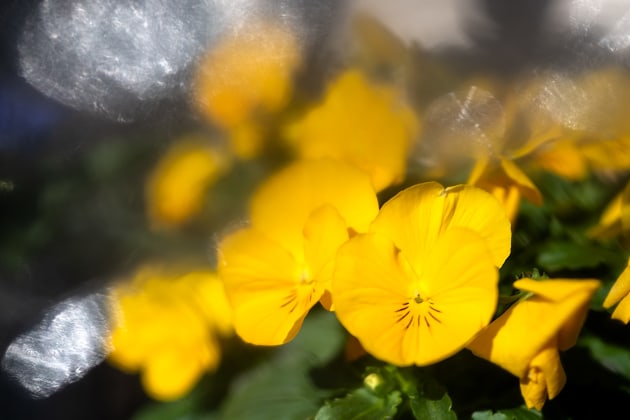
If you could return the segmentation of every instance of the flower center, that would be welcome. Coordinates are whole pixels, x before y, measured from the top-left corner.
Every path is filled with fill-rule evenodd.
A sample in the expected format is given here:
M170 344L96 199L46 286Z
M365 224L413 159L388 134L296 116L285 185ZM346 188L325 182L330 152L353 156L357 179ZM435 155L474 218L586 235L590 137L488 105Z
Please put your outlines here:
M402 303L400 307L396 310L395 310L396 322L402 324L405 329L409 329L413 324L419 329L422 325L427 327L430 333L433 323L441 323L440 316L441 310L436 307L434 301L430 298L423 298L417 289L412 293L412 297L407 301Z
M418 304L420 304L424 302L424 300L420 295L420 293L416 290L414 294L414 301Z

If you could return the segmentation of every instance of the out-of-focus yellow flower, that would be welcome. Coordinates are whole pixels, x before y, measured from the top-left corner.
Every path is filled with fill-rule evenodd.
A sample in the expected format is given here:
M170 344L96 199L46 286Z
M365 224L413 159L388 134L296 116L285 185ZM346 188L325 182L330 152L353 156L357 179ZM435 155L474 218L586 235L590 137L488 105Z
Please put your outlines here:
M244 341L261 345L278 345L288 342L296 335L310 308L320 301L330 308L330 282L336 250L355 232L365 232L378 211L378 204L375 192L368 175L352 166L331 160L297 161L274 175L260 187L252 199L251 208L251 227L239 230L225 237L219 244L219 273L226 285L226 291L234 309L235 330Z
M538 189L521 169L511 160L500 158L493 160L486 158L481 158L476 163L467 181L470 185L474 185L491 193L503 206L510 220L514 221L517 215L521 197L525 197L529 201L536 205L541 205L543 200L540 192Z
M318 158L327 157L344 161L353 164L369 173L378 192L394 183L402 181L405 175L407 159L412 140L419 134L419 122L413 111L404 101L401 93L392 86L371 83L358 70L348 70L331 83L328 88L323 102L309 111L303 118L292 125L287 131L287 136L291 145L299 156L306 158Z
M248 23L246 31L236 31L227 35L215 45L201 61L198 66L194 87L195 102L200 112L213 123L230 134L235 153L243 158L250 158L256 155L262 146L265 119L285 106L291 97L293 86L293 77L301 63L300 49L296 37L287 27L269 22L258 21Z
M357 337L366 350L378 358L397 365L426 365L444 359L464 347L476 333L488 324L496 308L498 269L509 253L511 233L510 224L500 204L487 192L471 186L458 186L445 189L437 183L431 182L414 186L402 191L383 206L367 233L357 235L339 249L333 278L332 293L338 318L351 334Z
M626 171L630 169L630 131L625 137L607 140L596 140L585 143L581 145L581 150L588 162L591 168L595 171L601 172L618 171Z
M221 282L213 272L199 271L181 275L172 275L150 265L139 270L130 282L117 284L112 293L115 318L111 339L112 349L108 360L123 371L133 373L140 372L143 387L151 397L160 400L173 400L185 395L195 384L204 372L215 369L220 362L220 348L219 337L228 335L232 333L231 311Z
M579 180L583 179L588 175L589 169L588 163L586 158L575 139L571 138L562 138L544 144L534 151L528 160L534 165L542 169L558 175L563 178L570 180Z
M539 206L542 202L542 195L522 169L515 162L526 155L537 145L543 143L556 133L547 127L532 126L522 132L516 133L518 107L515 100L510 97L502 103L491 93L475 84L466 89L444 95L434 100L427 111L426 122L428 142L432 148L434 171L441 172L454 166L456 171L466 165L467 161L474 160L475 164L469 176L467 183L481 188L491 193L503 204L510 219L514 221L522 196ZM476 82L484 85L494 85L488 81L482 80Z
M146 195L148 216L152 226L159 228L172 228L183 224L199 213L202 208L206 191L230 165L228 155L213 148L199 138L190 137L178 142L162 157L149 177L146 187Z
M628 235L630 232L630 183L628 183L624 189L614 198L604 211L600 218L599 223L588 232L590 237L601 239L609 239L621 235Z
M608 309L617 304L617 306L612 314L612 319L617 319L626 324L630 321L630 259L629 259L626 267L614 284L610 290L603 303L604 308Z
M521 391L526 403L529 408L541 409L547 399L553 399L562 389L567 380L559 358L558 351L566 350L575 344L587 313L589 302L595 292L601 286L598 280L576 280L562 279L538 281L530 279L520 279L514 283L514 287L531 295L515 304L483 330L477 336L467 347L475 354L500 366L519 378Z
M625 171L630 169L630 138L598 139L581 138L574 133L572 137L565 137L542 145L531 153L528 159L532 166L536 166L570 180L582 180L591 172L607 173Z
M521 107L526 118L525 125L554 127L561 130L552 142L543 145L531 155L533 163L564 177L571 179L582 179L590 170L602 172L625 170L630 169L630 125L627 118L628 100L630 93L630 79L628 71L620 66L606 66L579 74L572 74L557 72L549 72L538 74L524 82L525 87L520 93Z

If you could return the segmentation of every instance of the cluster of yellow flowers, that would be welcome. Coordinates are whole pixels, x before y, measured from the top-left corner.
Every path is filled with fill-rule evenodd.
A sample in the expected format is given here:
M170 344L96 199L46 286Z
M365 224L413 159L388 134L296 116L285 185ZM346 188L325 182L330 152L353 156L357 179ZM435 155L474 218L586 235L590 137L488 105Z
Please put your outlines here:
M261 345L284 344L295 336L309 310L318 302L335 313L342 324L375 357L397 365L426 365L440 361L467 346L476 354L498 364L519 377L528 406L541 408L547 397L553 398L564 385L564 374L556 352L572 347L575 342L592 296L600 284L597 280L519 280L513 286L529 294L490 324L497 307L498 287L498 269L509 254L511 235L510 223L500 203L488 193L476 187L463 185L446 188L434 182L421 183L403 190L378 209L375 192L366 174L347 164L327 159L299 161L280 171L263 184L251 201L251 226L237 231L224 238L219 245L219 273L234 311L234 330L244 341Z
M159 400L170 400L178 398L187 393L205 371L217 369L221 358L219 338L232 335L231 309L224 292L222 283L212 271L204 270L185 272L179 272L152 264L148 264L136 270L131 279L118 282L112 292L113 307L112 311L115 317L111 339L112 350L109 356L109 361L124 371L132 373L141 372L143 386L149 395Z
M465 348L518 376L526 406L539 409L562 390L566 379L558 354L575 344L592 298L601 284L595 279L519 279L512 285L519 293L515 303L497 317L499 270L511 252L512 229L522 197L541 205L543 196L517 161L573 179L583 177L588 170L630 170L627 152L606 167L601 156L625 145L628 137L612 135L601 141L593 137L591 127L575 127L553 113L555 109L542 107L546 78L532 78L516 96L489 93L492 87L473 85L431 101L422 122L398 84L376 81L359 67L341 71L328 85L322 100L274 132L293 159L262 182L250 200L247 225L221 237L217 248L219 280L209 273L194 273L172 279L141 271L131 285L116 290L122 322L114 332L111 360L128 371L143 370L146 387L155 398L171 398L184 394L202 371L216 366L219 356L215 331L224 334L232 327L243 341L258 345L282 345L296 336L306 316L317 303L334 312L343 326L374 357L399 366L433 364ZM231 146L221 154L199 143L184 142L166 155L147 184L149 216L154 223L178 226L196 215L206 189L228 169L233 158L252 159L269 145L264 123L290 101L291 81L300 64L298 45L289 31L267 26L256 33L266 38L264 42L234 35L211 51L200 65L195 99L202 114L228 134ZM444 187L421 176L409 177L408 162L420 159L422 147L432 149L433 164L453 171L450 160L474 159L467 183ZM604 215L594 236L630 230L630 186ZM609 307L622 300L612 316L629 322L630 318L630 262L603 305ZM620 72L606 69L570 83L593 93L603 81L622 77ZM408 186L379 206L379 198L403 182ZM421 125L432 137L419 147ZM474 118L475 111L485 116L483 122ZM436 120L445 126L436 132Z

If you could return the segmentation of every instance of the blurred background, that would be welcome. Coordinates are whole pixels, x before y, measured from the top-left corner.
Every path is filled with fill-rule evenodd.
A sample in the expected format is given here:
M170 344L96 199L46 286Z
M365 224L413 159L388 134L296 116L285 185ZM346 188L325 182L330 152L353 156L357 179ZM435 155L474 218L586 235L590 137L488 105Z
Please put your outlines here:
M96 306L89 306L77 319L105 335L108 329L97 315L99 294L115 279L148 259L187 259L212 262L213 239L243 214L242 200L257 180L260 169L248 167L223 185L225 197L198 219L173 232L152 229L146 218L145 183L149 173L172 142L184 133L215 130L196 112L190 98L195 65L206 50L211 50L223 34L237 29L257 38L256 27L248 27L248 16L262 14L273 22L299 29L299 47L306 64L297 81L306 94L317 95L329 74L343 64L349 43L351 17L360 12L369 13L407 45L416 44L434 60L419 68L428 79L443 73L430 63L445 63L449 69L466 69L488 75L507 75L542 66L574 70L603 63L626 63L630 41L630 7L622 0L537 0L519 3L496 0L370 0L336 1L280 0L254 1L190 0L176 7L167 1L68 1L4 0L0 6L0 354L25 333L59 356L58 362L64 364L64 347L81 346L58 330L46 336L53 315L82 297L96 296ZM42 355L29 346L32 360L21 373L28 383L46 368L51 376L46 398L34 398L6 368L0 372L0 417L11 419L125 419L149 401L135 375L124 374L101 361L102 354L89 358L72 373L59 374L63 367L41 367L36 359Z

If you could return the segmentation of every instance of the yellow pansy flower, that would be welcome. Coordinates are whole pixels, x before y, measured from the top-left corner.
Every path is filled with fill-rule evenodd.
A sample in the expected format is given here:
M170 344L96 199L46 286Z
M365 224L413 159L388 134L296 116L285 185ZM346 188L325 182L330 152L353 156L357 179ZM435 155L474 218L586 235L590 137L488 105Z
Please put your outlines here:
M604 308L608 309L615 305L617 305L612 314L612 319L617 319L627 324L630 320L630 259L629 259L626 267L611 288L603 303Z
M246 23L247 30L239 30L229 33L209 50L198 66L194 86L194 99L197 107L211 122L229 133L235 153L242 158L251 158L261 151L265 118L283 108L289 100L293 89L293 77L301 63L300 48L295 35L287 27L270 22L255 21Z
M444 187L430 181L405 189L384 205L367 233L357 235L339 249L335 266L332 289L336 314L348 331L358 338L364 348L375 357L397 365L425 365L439 361L462 349L476 333L488 324L496 308L498 273L497 269L509 254L511 234L510 224L500 204L488 192L469 186Z
M261 186L252 199L250 211L251 226L234 232L223 239L218 248L219 272L226 285L226 291L234 309L235 330L244 341L261 345L278 345L288 342L296 335L310 308L320 301L330 308L330 281L336 250L355 232L364 232L379 210L375 192L368 175L352 166L331 160L297 161L275 174Z
M348 162L364 170L369 173L378 191L403 180L406 168L406 162L412 141L419 133L419 123L412 109L405 102L401 93L392 86L372 83L358 70L348 70L335 79L328 88L323 102L309 111L304 117L295 123L286 131L290 144L298 156L305 158L318 158L327 157Z
M528 408L542 409L546 400L554 398L562 389L567 380L559 358L558 351L566 350L575 344L588 310L589 302L601 283L596 280L575 280L561 279L537 281L530 279L520 279L514 283L514 287L531 295L512 306L480 333L467 347L475 354L498 365L519 378L521 391Z
M111 338L112 350L107 359L121 370L132 373L140 372L144 389L152 398L160 400L173 400L185 395L195 384L204 372L215 369L220 362L220 350L219 337L232 334L231 311L221 283L215 273L207 271L198 271L180 275L174 275L153 266L147 266L139 269L131 281L117 284L112 291L115 318Z
M180 226L199 213L202 208L206 191L230 165L230 160L228 156L217 149L210 146L200 138L192 136L183 139L174 144L159 161L150 175L146 185L146 200L148 217L153 227L160 228L170 228Z

